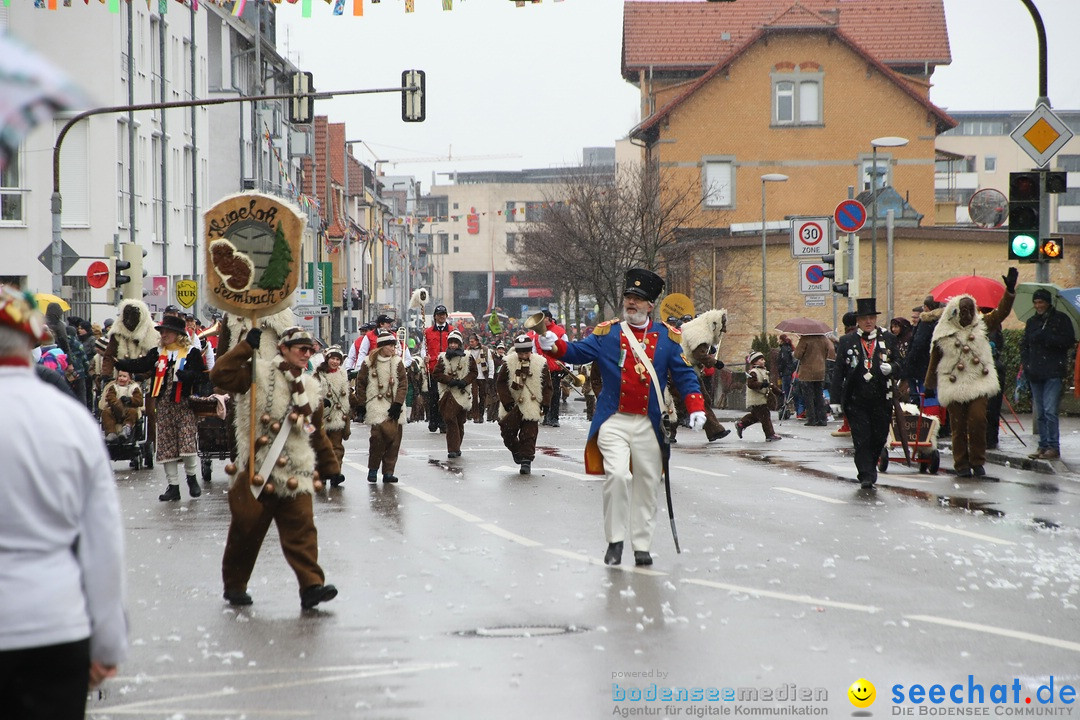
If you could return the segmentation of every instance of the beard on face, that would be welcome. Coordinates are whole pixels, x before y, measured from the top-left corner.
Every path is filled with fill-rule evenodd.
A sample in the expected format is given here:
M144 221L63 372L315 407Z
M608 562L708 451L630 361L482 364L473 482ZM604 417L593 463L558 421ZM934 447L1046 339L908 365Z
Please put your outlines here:
M638 326L646 324L648 320L648 313L641 311L635 311L624 309L623 314L623 319L632 325L638 325Z

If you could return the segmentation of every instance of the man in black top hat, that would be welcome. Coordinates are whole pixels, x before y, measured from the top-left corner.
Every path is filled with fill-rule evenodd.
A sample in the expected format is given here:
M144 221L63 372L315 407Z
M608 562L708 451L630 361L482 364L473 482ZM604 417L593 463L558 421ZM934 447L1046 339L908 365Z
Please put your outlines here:
M840 338L837 347L837 358L830 390L833 414L839 414L842 407L851 431L859 482L863 488L873 488L877 478L877 462L887 442L892 411L891 377L903 377L902 361L892 334L877 326L876 300L872 298L858 298L856 313L856 330Z

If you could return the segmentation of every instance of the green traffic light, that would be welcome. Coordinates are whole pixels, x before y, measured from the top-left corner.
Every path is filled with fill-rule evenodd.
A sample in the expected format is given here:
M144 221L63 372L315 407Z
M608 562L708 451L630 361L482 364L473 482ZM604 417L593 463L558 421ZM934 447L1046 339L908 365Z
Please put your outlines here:
M1011 241L1011 250L1016 257L1021 259L1031 257L1036 252L1038 244L1035 238L1029 235L1020 234L1013 237Z

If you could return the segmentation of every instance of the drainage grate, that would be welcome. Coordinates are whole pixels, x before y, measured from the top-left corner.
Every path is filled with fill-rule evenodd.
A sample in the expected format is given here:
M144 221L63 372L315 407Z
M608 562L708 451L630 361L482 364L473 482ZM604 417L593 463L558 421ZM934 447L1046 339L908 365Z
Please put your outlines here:
M564 635L586 632L589 628L577 626L539 625L522 625L520 626L482 627L474 630L458 631L452 634L463 637L494 638L523 638Z

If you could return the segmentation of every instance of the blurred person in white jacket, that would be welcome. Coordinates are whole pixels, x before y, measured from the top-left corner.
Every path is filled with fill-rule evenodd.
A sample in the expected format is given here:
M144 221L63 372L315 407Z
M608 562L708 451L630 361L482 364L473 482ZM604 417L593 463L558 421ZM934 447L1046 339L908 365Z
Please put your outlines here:
M99 429L85 407L32 375L32 348L45 337L44 320L22 294L0 288L0 397L4 397L4 412L0 414L0 455L4 460L4 480L0 485L0 630L0 696L5 716L23 720L84 718L87 690L114 675L127 650L127 625L124 609L123 532L114 478Z

